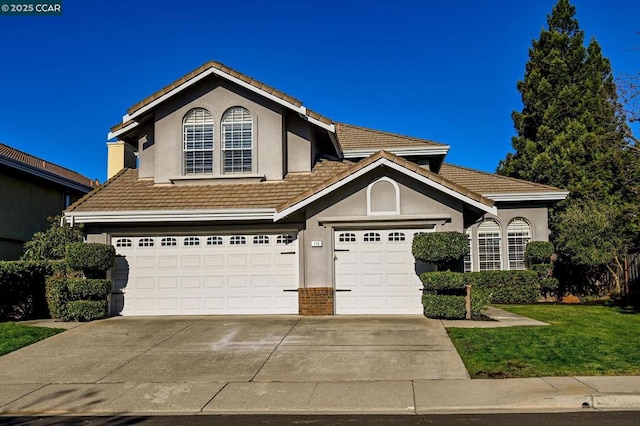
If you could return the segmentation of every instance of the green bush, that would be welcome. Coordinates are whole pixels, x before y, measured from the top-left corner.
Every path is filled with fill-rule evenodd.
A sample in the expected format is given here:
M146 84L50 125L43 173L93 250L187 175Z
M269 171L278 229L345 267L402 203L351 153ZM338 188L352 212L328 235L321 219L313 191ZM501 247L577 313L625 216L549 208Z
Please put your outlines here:
M54 260L60 260L64 258L66 245L72 243L82 242L83 238L83 230L82 225L78 225L71 227L66 225L60 226L62 216L49 217L50 227L44 232L37 232L24 246L24 253L21 260L31 261Z
M557 278L552 277L548 277L540 280L541 293L544 295L552 295L557 294L559 286L559 282Z
M553 243L549 242L541 241L533 241L528 243L525 249L525 257L530 265L549 263L551 262L551 258L555 251Z
M449 319L465 319L466 315L466 303L465 296L427 294L423 296L424 313L426 317L430 318Z
M483 289L487 290L492 294L491 303L516 304L522 304L535 303L539 298L541 294L540 281L536 272L528 270L518 270L516 271L488 271L465 273L468 279L468 283L473 285L477 289Z
M106 300L79 300L75 301L69 301L67 304L67 319L75 321L89 321L106 318L108 315L108 304Z
M474 318L481 316L486 307L491 303L492 299L492 293L490 289L476 288L472 287L471 292L471 317Z
M549 263L538 263L540 264L535 264L531 265L530 270L531 270L537 273L540 280L547 278L552 276L553 268L553 264Z
M67 303L69 300L69 293L67 285L67 278L58 275L49 277L46 280L46 298L50 314L53 319L66 320L67 316Z
M438 270L455 269L455 263L461 260L465 255L469 253L469 246L468 237L464 234L459 232L452 231L446 232L418 233L414 235L412 246L412 253L415 259L428 263L437 265Z
M48 312L45 294L45 278L52 273L52 265L45 261L0 261L0 320L12 319L12 320L46 316Z
M94 279L68 278L66 283L69 294L69 300L106 300L107 296L111 293L112 285L110 280L102 279Z
M440 272L429 272L419 275L425 289L429 291L436 291L443 292L464 290L466 286L466 279L463 273L446 271Z
M115 249L112 245L99 243L75 243L67 245L65 259L70 268L83 271L87 277L94 278L104 278L104 272L113 267L115 260Z

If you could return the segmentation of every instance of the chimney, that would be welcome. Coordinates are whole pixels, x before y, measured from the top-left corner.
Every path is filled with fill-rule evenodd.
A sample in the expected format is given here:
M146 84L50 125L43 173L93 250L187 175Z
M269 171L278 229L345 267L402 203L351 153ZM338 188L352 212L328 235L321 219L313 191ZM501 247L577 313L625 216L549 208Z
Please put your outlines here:
M127 144L123 141L107 142L108 154L107 175L107 179L109 179L115 175L124 168L136 168L136 158L134 149L131 145Z

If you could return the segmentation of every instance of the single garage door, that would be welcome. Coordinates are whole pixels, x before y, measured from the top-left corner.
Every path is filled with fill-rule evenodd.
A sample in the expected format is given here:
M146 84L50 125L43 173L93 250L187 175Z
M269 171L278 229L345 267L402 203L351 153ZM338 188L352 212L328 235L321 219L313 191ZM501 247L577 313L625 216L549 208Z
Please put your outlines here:
M119 256L113 274L115 293L112 298L112 313L126 315L185 315L208 314L298 314L297 292L298 282L298 244L295 233L277 234L251 234L117 237L111 239Z
M428 229L414 230L401 229L387 230L354 230L336 231L334 236L335 252L335 264L336 314L423 314L421 283L417 274L415 262L411 250L413 235L418 232L432 232Z

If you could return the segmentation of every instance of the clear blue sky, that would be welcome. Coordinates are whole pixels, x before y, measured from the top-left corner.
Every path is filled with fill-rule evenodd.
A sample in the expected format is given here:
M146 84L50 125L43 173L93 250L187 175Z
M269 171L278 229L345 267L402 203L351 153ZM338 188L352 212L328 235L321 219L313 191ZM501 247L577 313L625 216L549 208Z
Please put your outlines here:
M120 122L128 107L209 60L219 61L300 99L305 106L338 121L434 140L452 145L447 161L491 172L510 149L514 133L510 112L522 108L515 83L523 77L531 40L538 37L555 0L359 1L231 1L63 0L63 17L0 17L1 62L0 69L0 141L104 182L106 175L106 135L111 126ZM579 22L588 39L595 36L611 61L616 76L640 71L640 1L618 0L573 0Z

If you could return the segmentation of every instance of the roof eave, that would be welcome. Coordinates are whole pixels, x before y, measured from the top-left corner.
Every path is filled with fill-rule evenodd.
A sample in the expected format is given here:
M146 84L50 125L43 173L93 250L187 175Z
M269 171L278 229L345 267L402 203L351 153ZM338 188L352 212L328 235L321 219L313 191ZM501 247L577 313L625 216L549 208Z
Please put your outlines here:
M259 209L213 209L191 210L160 210L114 211L64 211L64 217L67 223L72 225L76 223L138 223L161 222L186 222L209 221L226 221L265 220L274 221L275 208L261 208Z
M562 201L569 195L569 191L558 191L556 192L541 192L519 193L506 193L482 194L482 195L495 201L496 202L507 202L530 201Z
M212 66L206 70L190 79L177 86L161 96L138 109L132 113L123 116L122 120L123 124L130 120L134 120L170 98L190 87L210 75L215 75L226 79L240 86L258 94L270 100L294 111L301 115L308 121L332 133L336 133L334 124L328 124L310 116L307 113L307 108L303 105L297 105L261 89L243 80L229 74ZM130 125L116 131L108 133L108 140L115 138L138 126L138 121L134 124Z
M426 147L411 147L389 148L384 148L384 150L400 157L411 156L437 156L441 155L446 156L450 148L449 144L440 146ZM344 158L350 159L351 158L363 158L372 155L381 149L377 148L375 149L366 149L344 150Z

